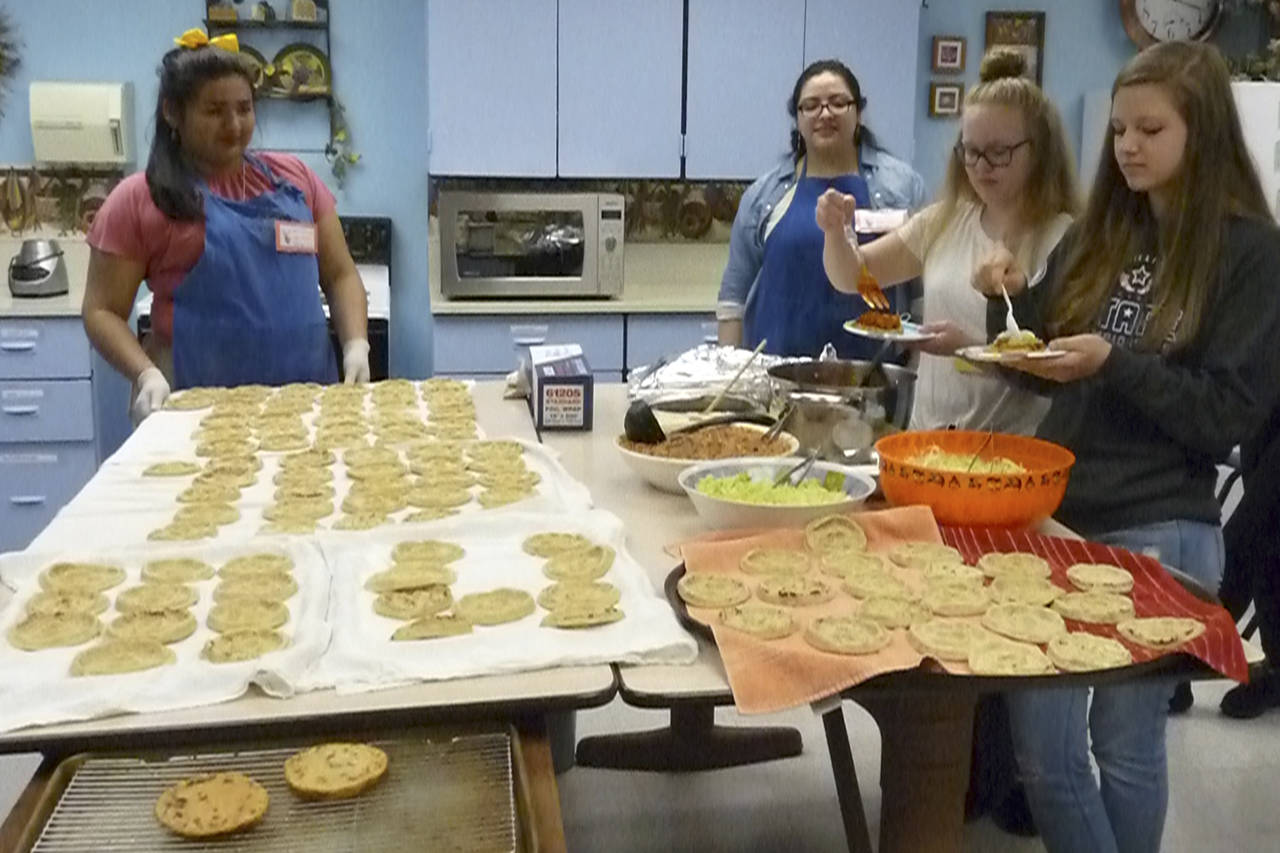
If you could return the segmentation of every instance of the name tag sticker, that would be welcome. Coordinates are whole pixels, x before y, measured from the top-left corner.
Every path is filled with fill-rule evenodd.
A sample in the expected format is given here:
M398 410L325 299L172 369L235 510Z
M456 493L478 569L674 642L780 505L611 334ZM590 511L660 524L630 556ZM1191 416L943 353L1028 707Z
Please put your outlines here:
M275 224L276 244L277 251L283 253L316 254L317 250L316 226L312 223L296 222L277 220Z

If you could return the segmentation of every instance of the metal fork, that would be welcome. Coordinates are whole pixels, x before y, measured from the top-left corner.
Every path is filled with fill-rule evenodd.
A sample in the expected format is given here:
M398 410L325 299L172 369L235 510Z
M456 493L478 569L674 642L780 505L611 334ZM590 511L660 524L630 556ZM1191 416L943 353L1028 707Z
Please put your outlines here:
M877 310L889 310L890 304L887 296L866 267L865 263L861 263L857 285L858 293L866 304L871 308ZM845 238L856 251L858 246L857 238L851 223L846 223L844 230Z

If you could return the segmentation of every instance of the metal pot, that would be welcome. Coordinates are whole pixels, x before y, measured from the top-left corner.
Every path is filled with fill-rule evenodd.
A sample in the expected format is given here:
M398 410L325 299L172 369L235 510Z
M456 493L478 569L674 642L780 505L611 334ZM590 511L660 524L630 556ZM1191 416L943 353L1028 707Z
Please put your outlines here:
M795 436L800 443L800 449L806 452L816 450L822 459L838 462L858 462L869 460L856 458L850 459L848 454L870 452L875 436L875 429L858 406L845 403L836 395L795 392L789 395L782 414L784 431Z
M870 366L870 362L855 360L810 360L777 365L767 370L774 386L775 399L784 402L798 393L824 395L834 404L846 404L858 409L869 422L886 422L904 429L909 419L916 375L911 369L893 364L883 364L863 383L863 378Z

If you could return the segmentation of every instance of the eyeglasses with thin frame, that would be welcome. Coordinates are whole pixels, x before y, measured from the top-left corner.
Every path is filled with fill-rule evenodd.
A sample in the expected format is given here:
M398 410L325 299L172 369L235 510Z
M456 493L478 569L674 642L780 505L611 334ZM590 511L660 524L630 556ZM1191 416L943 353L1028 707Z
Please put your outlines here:
M999 168L1007 166L1011 163L1014 154L1018 148L1030 144L1032 139L1028 138L1012 145L997 145L982 149L972 146L968 146L961 142L957 142L954 148L956 155L962 159L966 166L975 167L980 160L985 160L991 168Z
M834 116L844 115L855 105L856 101L846 98L833 98L825 101L815 98L811 98L798 102L797 111L806 117L814 117L820 114L824 107Z

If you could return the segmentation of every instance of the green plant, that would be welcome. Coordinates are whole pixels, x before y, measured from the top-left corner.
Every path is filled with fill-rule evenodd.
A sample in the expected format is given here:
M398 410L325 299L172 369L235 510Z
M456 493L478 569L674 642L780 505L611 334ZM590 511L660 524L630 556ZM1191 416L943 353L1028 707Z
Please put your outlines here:
M1271 38L1264 47L1256 51L1240 55L1228 55L1227 60L1234 77L1238 79L1269 81L1280 81L1280 38ZM1272 36L1280 35L1280 0L1224 0L1224 14L1235 14L1253 11L1259 15L1260 20L1265 21Z
M330 100L330 139L325 149L325 156L331 167L332 173L340 188L344 186L348 169L360 162L361 156L352 145L345 107L335 95Z

